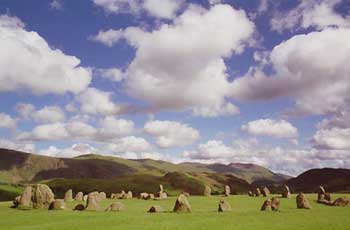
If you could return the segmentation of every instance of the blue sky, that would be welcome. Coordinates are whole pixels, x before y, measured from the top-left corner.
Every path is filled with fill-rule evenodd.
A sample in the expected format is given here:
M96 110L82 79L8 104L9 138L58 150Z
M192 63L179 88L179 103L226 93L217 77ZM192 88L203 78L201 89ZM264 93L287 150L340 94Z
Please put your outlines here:
M130 158L151 158L176 162L187 161L228 163L233 162L256 163L276 171L295 175L307 169L317 167L350 167L349 83L350 39L350 3L345 0L276 1L264 0L241 1L209 0L196 1L184 0L101 0L73 1L63 0L33 1L2 0L0 4L0 147L16 149L50 156L71 157L83 154L94 153Z

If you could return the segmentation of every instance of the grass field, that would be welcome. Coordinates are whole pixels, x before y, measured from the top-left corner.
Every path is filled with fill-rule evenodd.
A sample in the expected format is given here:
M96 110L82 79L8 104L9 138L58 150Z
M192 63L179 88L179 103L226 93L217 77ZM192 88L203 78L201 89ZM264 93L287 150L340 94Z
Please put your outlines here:
M218 196L206 197L194 196L188 197L194 212L178 214L171 212L176 198L171 196L168 200L156 201L147 201L135 199L121 201L125 206L125 211L115 213L99 212L74 212L69 209L62 211L54 211L40 210L22 211L9 208L12 202L0 202L0 229L12 230L25 229L43 229L47 230L60 229L72 229L76 230L103 229L109 230L122 229L128 230L133 229L160 229L164 230L173 229L181 229L192 230L208 229L257 230L275 229L282 230L310 230L314 229L321 230L325 229L346 230L350 229L350 207L332 207L316 204L316 194L308 194L309 200L314 208L310 210L296 210L295 197L291 199L281 199L281 212L263 212L259 211L262 204L265 199L263 197L233 196L226 198L232 205L233 211L225 213L218 213L217 208L218 202L222 197ZM147 213L146 210L152 205L161 205L166 212L164 213ZM106 208L112 201L108 199L100 203L102 207ZM333 199L340 196L350 198L350 195L338 195L332 194ZM67 205L71 209L77 202L72 202Z

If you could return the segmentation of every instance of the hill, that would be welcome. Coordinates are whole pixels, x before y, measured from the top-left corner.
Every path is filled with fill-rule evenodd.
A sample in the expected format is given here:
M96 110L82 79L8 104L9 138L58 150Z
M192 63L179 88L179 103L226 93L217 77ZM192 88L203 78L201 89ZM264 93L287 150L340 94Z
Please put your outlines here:
M321 169L315 169L309 170L301 174L295 178L290 179L286 182L289 186L293 192L316 192L317 187L321 185L325 187L326 191L331 192L350 192L350 169L342 169L326 168Z

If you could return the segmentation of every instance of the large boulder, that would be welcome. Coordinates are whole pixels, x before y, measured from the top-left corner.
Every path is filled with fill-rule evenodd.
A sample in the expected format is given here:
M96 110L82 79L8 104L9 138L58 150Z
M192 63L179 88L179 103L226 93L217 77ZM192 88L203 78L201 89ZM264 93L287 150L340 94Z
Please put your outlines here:
M282 188L282 198L291 198L291 195L289 187L286 185L285 184Z
M266 197L270 195L270 193L269 189L265 186L261 191L263 196Z
M279 211L280 203L280 202L279 198L275 197L274 196L271 200L271 209L274 211Z
M339 206L344 207L349 205L349 200L345 198L341 197L333 201L332 205L335 206Z
M55 199L54 198L54 194L51 189L47 185L43 184L38 184L33 187L33 193L32 200L34 209L35 208L48 208L50 205Z
M222 212L231 211L232 209L230 204L225 200L222 199L219 201L218 212Z
M230 190L230 186L226 185L225 188L225 196L230 196L231 191Z
M309 202L304 193L299 193L296 198L296 202L298 210L299 209L311 209L311 206Z
M78 192L74 198L75 201L83 201L84 194L82 193L84 192Z
M182 194L180 194L175 203L175 205L173 209L174 212L191 212L191 207L188 201L186 196Z
M22 194L19 198L19 199L17 198L18 205L16 206L19 206L21 208L27 208L31 207L32 197L32 186L26 186L23 193Z
M64 210L66 208L65 203L63 199L57 199L51 203L49 207L49 210Z
M104 211L120 211L124 210L124 205L122 203L118 202L114 202Z
M100 210L100 206L97 200L96 201L96 197L99 197L95 195L89 195L87 200L87 204L86 205L85 210L90 211L96 211Z
M151 206L148 211L148 212L152 213L156 213L163 212L163 210L161 206L153 205L155 206Z
M272 209L271 204L271 200L269 199L267 200L265 200L260 210L263 211L271 211Z
M209 185L205 185L204 192L204 194L202 195L207 196L211 196L211 187Z
M67 202L73 201L73 194L72 189L68 189L70 190L67 190L64 197L64 201Z

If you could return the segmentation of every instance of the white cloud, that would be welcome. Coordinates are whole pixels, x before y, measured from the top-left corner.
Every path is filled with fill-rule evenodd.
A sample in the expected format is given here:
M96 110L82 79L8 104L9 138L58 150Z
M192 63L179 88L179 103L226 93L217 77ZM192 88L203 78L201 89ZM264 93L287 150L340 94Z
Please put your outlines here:
M110 92L101 91L101 90L94 88L89 88L82 92L81 94L77 95L76 100L81 104L80 108L82 112L90 114L96 114L109 115L118 114L120 111L120 106L114 103L111 99L111 97L112 93Z
M295 127L290 123L284 120L259 119L261 120L259 120L251 121L246 124L241 126L241 129L253 135L262 136L268 136L280 138L294 138L298 136L298 131L296 127Z
M31 115L34 120L41 123L46 123L63 122L65 119L65 114L63 110L60 107L56 106L46 106L41 109L37 111L36 111Z
M9 115L4 113L0 113L0 128L13 129L15 129L17 125L17 121Z
M123 73L120 69L116 68L109 68L105 69L98 69L97 73L103 77L104 78L109 80L113 82L119 82L123 80L124 76L123 77Z
M64 54L61 50L51 48L45 40L37 33L33 31L29 31L25 30L24 25L18 18L10 17L6 15L0 15L0 91L15 91L28 90L36 94L48 94L46 93L62 94L66 92L78 93L85 89L90 84L91 78L91 72L89 68L80 67L80 60L76 57Z
M79 156L81 155L92 154L96 153L96 149L92 146L88 144L80 143L76 143L78 144L74 144L70 147L66 148L59 148L55 146L50 146L46 149L43 149L39 151L39 154L48 156L57 157L64 157L69 158Z
M63 122L65 119L65 114L63 110L58 106L45 106L38 110L36 110L35 106L31 104L21 103L17 103L16 108L17 111L23 119L32 119L37 122L40 123L48 123Z
M146 133L156 138L156 143L159 147L163 148L174 147L179 147L187 145L192 143L196 141L199 137L199 131L191 127L186 124L181 123L172 121L162 121L156 120L154 121L150 121L145 124L144 129Z
M142 138L133 136L129 136L114 140L113 143L109 143L103 148L108 152L113 154L128 153L132 152L133 153L144 153L153 149L152 145Z
M123 34L122 30L118 30L110 29L106 31L104 31L100 30L97 35L89 37L90 40L95 42L99 42L107 46L111 47L121 39Z
M194 151L184 151L183 156L187 158L198 159L207 159L214 160L220 158L227 158L232 156L236 153L235 149L225 145L222 141L218 140L211 140L206 143L202 144L199 144L197 149Z
M134 130L134 124L131 120L119 119L115 119L117 118L110 116L108 116L100 120L100 125L101 129L100 130L100 135L106 137L116 137L126 135L132 133Z
M143 4L144 9L151 15L157 18L161 18L170 19L175 17L175 13L179 10L180 7L183 2L183 0L161 0L163 1L155 0L145 0Z
M4 148L9 149L26 152L30 153L34 153L35 151L35 145L30 143L26 143L14 142L10 140L0 138L0 148Z
M313 137L311 142L314 144L315 148L324 149L331 149L346 150L350 150L350 128L343 129L339 128L332 128L330 129L322 129L317 131L316 133Z
M128 13L132 14L137 15L144 11L148 13L148 14L157 18L161 18L170 19L174 17L176 12L180 7L184 0L164 0L160 1L156 0L92 0L96 5L101 7L108 13L113 13L117 14L122 13Z
M52 0L50 4L51 9L60 10L64 9L63 8L63 5L61 0Z
M295 99L297 108L287 111L287 114L296 115L319 114L327 114L336 112L345 107L350 98L348 91L349 84L348 77L350 70L350 66L347 64L350 59L350 29L327 29L319 32L314 32L304 35L297 35L283 42L274 48L270 54L271 63L276 72L273 76L267 76L260 70L248 72L246 76L234 80L232 87L232 97L238 100L265 100L277 98L288 97Z
M302 28L306 29L310 27L314 27L319 30L332 26L345 27L350 27L350 15L344 16L338 14L335 10L336 5L342 2L342 0L328 0L324 1L312 0L302 0L298 6L288 12L276 12L275 16L271 20L270 24L272 29L281 32L284 30L292 30Z
M127 28L124 32L125 39L137 49L135 58L125 72L126 76L125 82L128 94L134 97L147 102L155 109L182 110L195 109L197 115L212 116L218 114L236 114L238 110L225 100L230 90L230 84L227 78L226 69L224 58L243 51L245 45L252 35L254 30L254 25L247 17L244 11L234 9L228 5L215 5L211 9L206 10L197 6L191 6L181 15L175 19L173 24L163 24L158 29L148 33L138 28Z
M108 116L100 120L98 128L87 123L87 120L81 119L81 117L71 119L69 122L65 123L59 122L39 125L35 127L29 132L23 132L18 134L17 140L36 141L51 140L49 141L56 140L62 141L73 140L95 141L102 142L109 142L117 139L123 136L130 134L134 131L134 124L131 120L118 119Z

